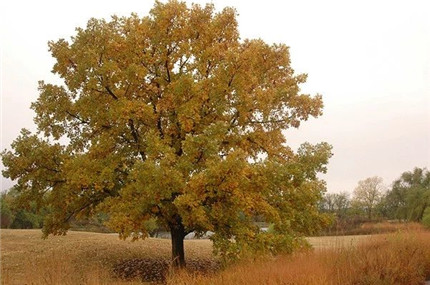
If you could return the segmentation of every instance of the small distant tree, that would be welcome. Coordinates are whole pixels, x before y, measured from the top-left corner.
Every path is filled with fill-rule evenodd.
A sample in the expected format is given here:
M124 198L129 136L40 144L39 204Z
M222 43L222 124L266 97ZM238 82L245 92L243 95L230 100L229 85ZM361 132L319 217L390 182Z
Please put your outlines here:
M384 192L385 188L383 184L383 179L379 177L375 176L358 182L358 186L354 189L353 196L353 202L356 207L361 209L365 212L368 219L371 220L374 218L375 209L379 202L380 202Z
M345 192L340 192L342 193L336 193L334 199L334 205L337 216L341 218L346 216L347 213L349 208L350 208L350 201L349 194Z
M336 194L329 193L325 193L319 205L320 205L320 207L321 211L331 213L335 212L334 211L334 195Z
M375 213L382 218L389 219L395 219L392 205L389 200L387 196L388 196L388 191L381 196L381 197L378 203L375 208Z
M20 194L28 200L47 204L52 211L44 222L44 234L65 234L70 227L70 221L102 212L108 215L108 226L119 233L121 238L145 239L154 228L152 218L159 225L170 230L172 238L172 258L174 266L185 266L184 237L192 231L200 235L211 230L216 252L225 257L236 257L247 251L290 251L303 242L302 236L318 230L327 222L326 216L319 213L317 206L326 185L316 174L325 171L332 147L326 143L314 145L305 142L296 153L287 145L284 130L298 127L302 121L322 114L322 97L300 93L300 84L306 82L306 74L295 74L291 67L288 47L282 44L270 45L261 40L240 39L235 10L229 7L217 13L212 5L187 7L185 3L171 0L164 4L157 1L149 16L113 17L111 21L91 19L85 29L79 28L70 42L64 39L48 43L56 62L53 71L65 81L61 86L40 82L38 100L32 104L39 133L35 135L24 129L12 145L12 151L3 151L4 175L16 180ZM262 217L276 229L273 233L262 232L254 222L254 217Z
M339 218L345 216L350 206L350 201L348 193L344 192L340 192L342 193L326 193L323 198L321 204L322 211L333 213Z

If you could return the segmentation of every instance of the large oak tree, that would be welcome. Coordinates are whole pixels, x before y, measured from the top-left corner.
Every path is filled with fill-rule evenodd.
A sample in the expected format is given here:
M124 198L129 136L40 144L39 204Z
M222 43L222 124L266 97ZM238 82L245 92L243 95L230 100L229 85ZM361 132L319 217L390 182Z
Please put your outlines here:
M296 152L287 146L283 130L297 126L311 116L316 117L322 114L322 96L301 95L299 85L305 82L307 75L294 73L291 67L288 47L283 44L270 45L261 40L239 39L235 9L227 8L217 13L212 5L187 7L185 3L170 1L165 4L156 2L148 17L112 17L111 21L91 19L85 29L79 28L69 42L63 38L48 45L56 62L52 71L61 77L64 85L39 82L40 97L32 105L38 130L36 135L24 130L12 145L12 151L3 151L4 175L16 181L22 199L48 205L52 211L44 224L44 234L66 234L70 220L102 212L109 215L108 225L119 233L121 238L131 237L135 239L147 237L146 221L155 218L160 225L170 229L172 237L172 257L176 267L185 265L183 241L187 233L212 231L215 250L224 257L237 256L249 250L268 252L289 251L300 244L300 237L319 228L327 220L318 211L317 204L325 187L325 182L317 178L317 172L323 172L332 150L328 144L303 144ZM274 232L261 232L254 222L256 216L274 224Z

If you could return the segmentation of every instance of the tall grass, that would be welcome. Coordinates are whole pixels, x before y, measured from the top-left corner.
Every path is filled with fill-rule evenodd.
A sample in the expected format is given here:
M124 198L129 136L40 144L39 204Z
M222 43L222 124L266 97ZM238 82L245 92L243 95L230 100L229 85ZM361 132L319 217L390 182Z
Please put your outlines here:
M361 235L382 234L398 232L399 230L402 231L418 230L423 228L422 224L409 222L387 221L376 221L370 222L356 217L354 218L338 219L328 228L323 231L318 235L323 236L332 236L357 235Z
M110 269L99 266L92 266L84 268L76 263L80 261L73 260L73 255L62 252L53 252L48 255L45 255L35 259L34 258L24 261L26 269L23 275L19 279L23 281L17 282L17 276L10 275L7 271L1 278L1 284L7 285L10 284L47 285L74 285L78 284L95 285L105 284L114 285L128 285L149 284L137 279L122 280L113 275Z
M292 255L275 257L244 261L213 274L207 275L184 272L169 272L167 279L167 284L310 284L356 284L360 285L397 284L421 284L430 279L430 232L415 228L389 234L367 237L358 244L354 243L348 244L341 242L319 249L296 253ZM134 256L120 255L116 252L115 247L120 247L121 251L134 244L116 243L111 236L96 235L96 241L101 243L103 239L111 238L112 250L99 245L92 240L88 240L81 249L75 243L65 244L63 239L58 239L59 243L50 250L24 247L14 248L16 254L20 253L21 259L8 258L9 266L9 271L3 269L1 273L1 284L121 284L125 285L144 284L141 280L121 280L114 274L111 260L135 258ZM151 254L156 256L156 252L167 246L167 243L160 243L159 248L154 247L160 242L155 241L147 241L151 246L151 251L144 251L145 256ZM98 249L85 255L75 253L80 250L90 251L93 246ZM19 266L25 269L19 271L13 270L13 266ZM193 243L189 249L198 248L199 243ZM75 233L75 240L83 235ZM95 254L101 255L96 259ZM138 249L133 247L133 252ZM103 248L106 252L102 253Z
M209 276L195 275L183 272L174 276L168 280L168 284L298 284L367 284L371 285L386 284L423 284L426 279L430 278L430 232L416 230L412 232L402 232L374 237L364 243L354 247L342 247L309 252L304 252L289 256L276 257L269 260L248 261L229 268L215 275Z

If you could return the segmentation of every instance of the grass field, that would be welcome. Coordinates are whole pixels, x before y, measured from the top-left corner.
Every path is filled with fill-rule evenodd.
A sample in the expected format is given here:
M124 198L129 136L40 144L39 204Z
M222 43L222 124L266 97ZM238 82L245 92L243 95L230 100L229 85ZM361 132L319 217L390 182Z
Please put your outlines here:
M117 266L130 261L148 258L170 260L170 240L162 239L149 239L134 242L119 240L117 234L107 234L70 231L66 236L58 236L41 239L41 230L5 230L1 229L1 238L2 284L97 284L105 282L110 283L114 281L111 277L113 269ZM192 259L206 260L212 258L212 251L210 242L206 240L187 240L185 244L187 256Z
M187 262L195 271L167 276L166 282L170 284L420 284L430 272L430 234L426 232L418 232L411 236L388 235L375 238L370 236L316 237L309 238L310 243L318 250L285 257L279 257L257 261L243 263L216 273L210 273L218 268L212 254L212 247L210 240L185 240ZM42 239L40 230L1 230L1 275L2 284L142 284L141 271L151 266L167 267L170 256L170 240L160 239L149 239L135 242L119 240L117 234L109 234L78 232L71 231L65 236ZM387 261L392 262L389 266L406 272L402 280L409 280L416 283L381 283L357 282L352 277L358 274L357 270L371 270L365 268L378 266ZM204 276L195 273L206 270L210 272ZM379 251L382 260L371 256ZM411 274L418 271L421 275L412 279ZM332 281L326 279L337 275L338 280ZM125 280L116 278L120 275L129 278ZM409 264L403 264L401 260L407 260ZM348 278L339 272L347 272ZM158 261L149 264L147 260ZM157 267L151 269L157 271Z
M335 285L415 285L430 284L430 269L430 232L416 229L414 230L373 236L351 241L346 240L333 242L326 238L311 240L321 242L320 245L335 245L334 247L324 246L318 250L307 252L301 252L288 256L279 256L255 261L251 260L242 262L216 274L209 276L203 276L184 272L173 276L168 281L169 285L218 284L230 285L265 284L289 284L318 285L322 284Z

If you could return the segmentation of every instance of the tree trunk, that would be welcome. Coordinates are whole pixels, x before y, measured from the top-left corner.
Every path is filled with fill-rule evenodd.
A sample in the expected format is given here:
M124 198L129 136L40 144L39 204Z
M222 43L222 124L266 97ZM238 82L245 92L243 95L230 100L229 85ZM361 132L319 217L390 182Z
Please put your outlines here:
M171 224L170 227L171 234L172 250L172 266L175 268L184 268L186 265L185 261L184 246L184 240L185 234L186 236L185 230L180 218L179 218L175 224Z

